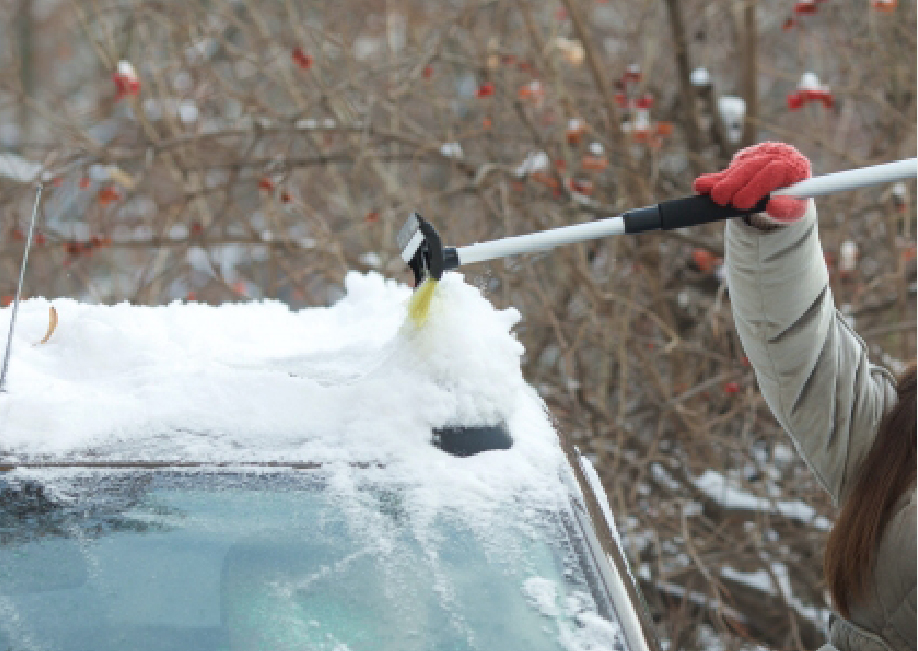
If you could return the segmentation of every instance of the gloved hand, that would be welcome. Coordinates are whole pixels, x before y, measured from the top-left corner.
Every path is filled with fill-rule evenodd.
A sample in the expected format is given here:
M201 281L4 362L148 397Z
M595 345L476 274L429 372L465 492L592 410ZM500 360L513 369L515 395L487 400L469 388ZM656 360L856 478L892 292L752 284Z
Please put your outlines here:
M770 192L809 178L811 174L810 161L792 146L781 143L766 142L743 149L736 154L728 168L720 172L701 175L695 181L693 187L696 192L710 195L713 201L721 205L731 204L739 209L748 210ZM805 212L807 200L778 195L768 201L765 212L772 223L787 224L800 220Z

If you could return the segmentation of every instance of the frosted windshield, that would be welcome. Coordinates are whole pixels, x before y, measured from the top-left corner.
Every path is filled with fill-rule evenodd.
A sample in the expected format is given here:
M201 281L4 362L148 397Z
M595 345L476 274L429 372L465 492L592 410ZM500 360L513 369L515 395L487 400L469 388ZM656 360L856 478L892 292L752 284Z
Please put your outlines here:
M0 648L105 651L171 649L268 651L329 650L525 649L529 651L624 649L615 623L599 610L583 560L582 543L565 509L538 509L502 503L476 521L451 517L445 509L424 513L413 509L397 486L310 472L240 473L145 471L57 476L47 484L7 477L0 483Z

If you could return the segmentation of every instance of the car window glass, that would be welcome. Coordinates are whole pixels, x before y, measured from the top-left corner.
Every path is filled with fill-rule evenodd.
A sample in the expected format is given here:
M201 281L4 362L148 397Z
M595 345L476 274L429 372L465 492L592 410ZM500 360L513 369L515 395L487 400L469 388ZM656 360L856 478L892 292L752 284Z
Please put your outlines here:
M47 497L29 514L28 503L10 498L10 481L0 506L0 524L0 649L38 648L60 650L253 649L389 649L407 651L436 648L465 649L521 648L545 651L624 648L615 625L599 614L576 539L564 510L498 507L474 521L442 511L414 512L398 487L361 482L346 486L328 484L318 473L184 473L175 471L95 474L55 481L54 498Z

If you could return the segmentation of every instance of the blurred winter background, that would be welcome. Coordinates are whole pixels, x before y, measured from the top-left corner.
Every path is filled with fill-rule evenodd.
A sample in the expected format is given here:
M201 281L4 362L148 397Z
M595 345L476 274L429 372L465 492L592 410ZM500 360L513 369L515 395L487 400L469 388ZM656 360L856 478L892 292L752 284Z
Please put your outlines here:
M816 174L916 156L916 12L914 0L352 0L333 2L314 0L0 0L0 298L6 307L14 294L38 169L50 170L24 289L25 295L68 296L92 303L281 300L294 308L329 305L341 295L343 274L350 268L410 280L394 244L394 232L414 209L432 221L448 244L459 245L613 215L632 207L689 194L694 176L724 167L738 147L765 140L791 142L812 159ZM722 224L614 239L463 269L495 306L521 309L526 376L545 398L561 431L596 461L646 597L669 648L817 648L828 605L821 579L821 548L834 511L767 410L735 334L721 271ZM819 199L820 229L838 307L870 345L874 360L899 372L915 355L915 183L908 182Z

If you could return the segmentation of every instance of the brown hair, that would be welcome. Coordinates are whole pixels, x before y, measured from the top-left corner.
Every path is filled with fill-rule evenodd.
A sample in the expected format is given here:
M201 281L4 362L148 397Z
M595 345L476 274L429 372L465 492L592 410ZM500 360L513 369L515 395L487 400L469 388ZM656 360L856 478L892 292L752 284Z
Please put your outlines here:
M872 447L854 479L854 486L843 505L827 543L824 561L824 573L835 607L842 616L850 618L850 606L865 595L873 566L877 547L897 501L916 480L916 368L914 362L897 383L898 401L882 420Z

